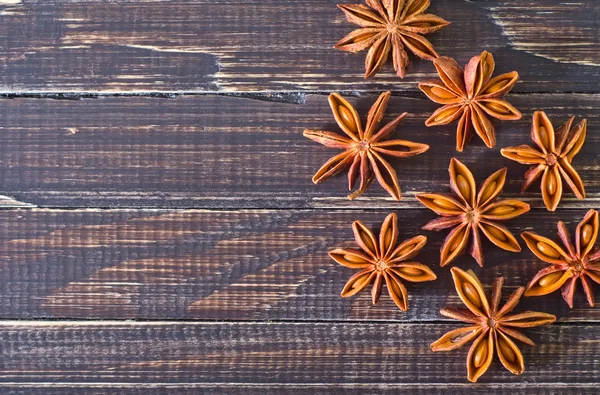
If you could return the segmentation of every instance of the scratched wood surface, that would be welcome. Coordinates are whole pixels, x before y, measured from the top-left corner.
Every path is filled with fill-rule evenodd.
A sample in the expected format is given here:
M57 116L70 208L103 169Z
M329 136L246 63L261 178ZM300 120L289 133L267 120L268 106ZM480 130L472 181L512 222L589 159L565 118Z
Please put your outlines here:
M558 295L524 299L520 308L556 313L557 324L528 331L537 347L523 346L527 372L518 378L505 371L497 360L476 386L466 382L466 348L434 355L428 345L456 324L438 314L441 307L458 305L448 269L439 267L439 248L446 234L419 230L434 214L418 205L415 193L448 190L447 166L452 155L473 166L478 182L502 166L510 170L503 197L521 197L533 206L531 213L506 223L515 235L529 229L556 239L556 221L563 220L573 229L589 208L599 208L600 76L600 3L593 1L434 0L430 11L454 23L429 37L438 51L463 63L484 49L495 53L498 73L518 70L522 78L507 99L524 113L522 121L497 123L498 146L491 150L475 139L462 155L455 152L455 125L428 129L422 123L437 108L416 89L418 81L436 76L432 64L415 59L406 80L396 78L389 67L374 79L363 80L364 53L353 55L333 50L332 45L354 28L335 6L337 0L219 0L0 0L0 341L0 394L15 394L318 394L596 393L598 384L600 313L587 305L579 289L571 311ZM410 112L395 136L430 144L429 153L396 163L404 200L395 203L375 184L360 200L349 202L343 175L315 187L309 178L335 152L301 137L303 128L336 130L327 103L327 93L341 90L364 115L381 90L393 90L388 116ZM353 271L336 265L326 254L332 247L352 245L351 223L358 218L376 229L391 210L399 215L402 238L424 233L430 240L418 259L437 272L437 282L408 285L409 311L402 314L385 295L374 307L366 294L343 300L338 294ZM529 143L530 113L545 109L557 126L573 115L589 119L588 140L574 162L586 185L588 198L581 202L567 192L557 213L545 212L535 188L523 196L518 192L526 168L499 156L500 147ZM502 274L506 279L506 293L526 283L543 265L526 248L520 255L485 245L486 267L481 269L466 255L456 265L475 271L486 285Z

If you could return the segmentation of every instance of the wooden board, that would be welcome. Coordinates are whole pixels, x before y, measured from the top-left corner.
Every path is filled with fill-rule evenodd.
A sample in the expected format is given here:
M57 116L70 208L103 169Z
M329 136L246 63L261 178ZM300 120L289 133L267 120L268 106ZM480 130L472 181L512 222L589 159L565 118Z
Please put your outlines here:
M206 0L121 0L108 2L100 0L2 0L0 4L0 90L10 93L117 92L143 93L150 92L203 92L371 90L378 89L415 90L417 82L434 74L431 63L416 59L408 77L402 82L388 70L375 80L363 81L365 54L346 54L332 48L335 43L355 28L335 6L338 0L306 0L290 2L275 0L216 1ZM497 56L499 69L508 71L517 68L526 84L519 84L515 90L522 92L597 92L600 60L597 32L600 4L594 1L574 2L525 0L517 2L507 0L479 1L446 0L434 2L430 11L452 22L449 27L429 36L439 53L458 59L462 65L485 48Z
M16 201L8 201L6 205L25 204L52 207L85 207L272 208L411 208L420 207L414 196L417 192L448 191L448 166L450 158L455 156L472 167L479 183L502 166L509 169L508 182L503 197L518 197L523 176L528 168L499 156L500 147L532 143L529 137L532 111L545 108L557 127L572 115L589 120L588 141L573 162L586 184L587 199L579 202L570 191L566 192L561 208L594 208L600 198L600 170L596 147L600 142L600 102L597 95L579 94L508 95L509 100L526 115L521 121L497 123L498 146L491 151L477 138L462 154L455 151L456 125L432 128L424 127L424 121L438 106L422 97L393 97L390 103L388 117L409 111L407 119L397 130L395 136L429 144L431 150L417 157L392 162L397 170L404 195L404 201L394 202L376 182L360 200L350 202L347 198L347 177L340 175L319 185L313 185L311 177L325 161L340 151L324 147L303 137L304 128L339 130L332 117L326 95L295 95L292 103L286 101L290 96L244 98L225 96L186 96L173 99L153 98L106 97L76 101L62 100L16 99L2 102L0 113L0 192ZM351 100L364 115L378 96L366 93ZM537 183L523 198L536 207L543 207Z

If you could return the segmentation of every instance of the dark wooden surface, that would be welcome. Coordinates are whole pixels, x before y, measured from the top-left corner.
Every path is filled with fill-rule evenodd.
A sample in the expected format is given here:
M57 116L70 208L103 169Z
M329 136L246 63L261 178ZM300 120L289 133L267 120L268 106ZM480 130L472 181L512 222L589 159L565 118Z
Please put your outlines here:
M466 348L443 354L433 354L427 345L456 325L438 314L442 306L458 305L448 268L439 268L439 248L445 235L419 230L434 214L417 204L415 193L448 190L447 166L452 155L473 166L478 183L500 167L508 167L508 182L502 197L522 197L534 207L531 212L506 224L514 234L528 229L556 238L556 222L563 219L572 229L590 208L600 208L600 164L596 149L600 141L600 2L549 0L434 0L430 11L454 23L429 37L438 51L463 63L485 49L494 53L499 73L517 70L522 78L507 99L524 113L522 121L497 123L498 147L489 150L477 139L461 155L454 151L455 125L428 129L422 123L436 107L415 88L420 80L435 77L432 64L415 59L406 79L400 81L389 69L370 80L362 79L364 56L335 51L331 46L355 27L345 21L334 0L219 0L0 0L0 373L0 394L289 394L322 393L446 394L451 393L564 394L595 393L600 379L600 315L578 291L572 311L557 294L541 298L525 298L521 307L557 314L557 324L528 331L538 347L523 346L526 374L513 377L496 361L476 386L466 381ZM327 104L327 93L340 90L364 114L381 90L393 90L388 116L410 112L395 136L432 145L427 154L394 163L405 198L395 203L376 184L359 200L348 202L345 177L339 176L315 187L309 178L335 152L301 137L303 128L336 129ZM418 259L437 272L437 282L408 285L409 311L402 314L385 295L375 307L367 294L344 300L338 294L353 271L336 265L326 254L332 247L352 245L351 221L359 219L376 228L391 210L399 215L402 238L424 233L430 240ZM557 213L547 213L535 188L523 196L518 192L526 168L499 156L501 147L529 143L530 114L537 109L546 110L557 126L572 115L588 119L588 140L574 162L586 185L588 198L581 202L567 192ZM485 268L464 256L456 264L475 271L487 285L500 275L506 277L506 293L526 283L543 265L527 249L518 255L485 244Z

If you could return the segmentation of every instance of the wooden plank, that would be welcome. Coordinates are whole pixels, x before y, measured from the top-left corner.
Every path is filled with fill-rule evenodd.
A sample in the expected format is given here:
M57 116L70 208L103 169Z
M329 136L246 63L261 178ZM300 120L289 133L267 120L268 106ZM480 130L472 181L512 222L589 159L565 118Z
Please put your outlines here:
M451 157L456 156L472 167L479 182L502 166L510 168L504 197L520 197L520 184L527 167L500 157L500 147L531 143L529 135L531 113L536 109L546 109L557 127L572 114L589 120L589 131L586 144L574 162L586 185L588 198L579 202L571 192L566 191L561 208L597 207L600 196L600 168L596 149L600 136L595 129L600 122L599 96L583 94L530 94L510 96L510 101L526 115L521 121L497 123L498 147L489 150L477 139L461 155L454 150L456 125L427 129L423 122L438 106L425 99L397 96L392 98L389 108L389 116L406 111L410 114L395 136L429 144L431 150L417 157L392 162L398 173L404 196L400 203L395 202L375 183L360 200L349 202L346 177L340 175L315 187L310 178L326 160L338 152L315 143L301 136L304 128L337 130L325 95L259 96L253 98L221 96L184 96L173 99L106 97L76 101L28 99L3 100L0 110L0 192L17 201L11 203L56 207L90 207L261 208L320 208L359 207L414 208L420 206L414 197L415 192L448 191L448 164ZM369 94L350 99L364 115L377 96ZM524 198L535 207L543 207L538 187L534 185Z
M429 283L409 284L409 311L402 314L385 293L378 305L371 305L369 292L347 299L340 298L339 293L353 271L335 264L326 253L334 247L353 245L351 222L358 219L377 229L389 211L292 210L228 211L84 210L63 211L34 209L23 211L0 211L0 315L4 318L56 318L248 320L430 322L444 320L438 310L445 306L459 306L448 267L439 268L439 248L446 234L421 231L420 227L436 215L425 210L398 210L402 240L418 234L428 235L429 242L418 258L436 272L439 280ZM500 274L506 277L506 295L516 287L523 285L544 265L527 250L519 254L500 250L486 241L484 245L486 264L482 270L468 255L459 259L456 265L475 271L488 286ZM557 293L544 297L523 299L521 308L554 313L563 322L595 322L600 320L600 310L589 308L582 292L577 290L574 310L570 310ZM539 233L556 238L556 224L559 219L574 227L586 212L565 210L552 214L537 210L506 224L516 234L533 229Z
M339 0L306 0L291 2L272 0L211 1L207 0L120 0L107 2L100 0L0 0L0 61L3 67L0 76L0 90L7 92L220 92L303 90L313 91L386 89L415 90L417 81L433 76L434 70L431 63L415 59L409 77L402 81L389 70L372 80L363 81L364 54L346 54L332 48L335 43L356 27L347 22L335 5ZM596 92L600 61L597 23L600 13L600 4L593 0L576 2L524 0L516 3L509 0L477 1L446 0L433 2L430 11L454 23L448 28L428 36L441 54L456 57L462 65L484 48L496 54L499 70L519 69L524 82L515 88L522 92Z
M71 322L15 322L0 323L0 341L3 346L3 368L0 372L1 382L20 383L121 383L150 385L155 383L200 384L256 384L261 385L281 383L304 385L342 384L348 386L355 384L364 385L421 386L427 390L432 383L434 389L443 383L464 390L467 384L465 363L467 348L445 353L432 353L428 344L455 326L447 324L400 324L378 323L363 324L315 323L233 323ZM571 325L555 325L526 331L536 343L536 347L522 346L527 371L521 376L514 376L504 369L496 359L477 387L491 389L500 385L521 385L534 381L547 388L549 383L557 383L557 390L575 381L579 387L597 383L599 373L594 369L600 349L597 340L598 325L575 324Z

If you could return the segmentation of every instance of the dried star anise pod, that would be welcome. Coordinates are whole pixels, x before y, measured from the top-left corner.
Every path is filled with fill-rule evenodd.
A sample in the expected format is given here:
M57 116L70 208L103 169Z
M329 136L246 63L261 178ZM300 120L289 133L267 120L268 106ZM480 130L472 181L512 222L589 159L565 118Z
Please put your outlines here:
M384 221L377 239L371 230L360 221L355 221L352 226L356 242L361 249L335 249L329 252L330 257L341 265L354 269L363 269L351 277L344 287L341 293L341 297L351 297L362 290L371 283L374 282L371 293L373 304L378 302L385 281L389 295L401 310L406 311L408 307L407 302L408 297L406 289L402 281L417 282L434 281L437 277L430 268L418 262L407 261L417 255L425 245L427 240L425 236L420 235L397 244L399 234L396 214L389 214Z
M329 96L329 103L336 121L339 126L349 138L330 131L310 130L304 130L304 136L312 140L331 148L343 149L345 151L333 157L322 166L313 177L313 182L317 184L350 167L348 174L349 189L352 190L359 174L361 179L359 189L348 196L351 200L361 195L368 187L375 176L383 188L397 201L401 198L400 188L395 170L382 156L389 156L400 158L405 158L421 154L429 149L429 145L403 140L387 140L407 115L405 112L379 130L380 123L387 107L391 92L386 92L381 94L368 113L366 128L363 130L359 116L355 108L338 94L334 93Z
M540 259L552 265L547 268L540 270L527 286L525 296L539 296L551 293L561 288L563 298L572 309L577 280L580 279L590 307L594 305L594 297L591 280L600 284L600 250L594 247L599 232L599 216L597 210L589 210L577 227L575 237L575 246L571 243L571 238L566 226L561 220L558 224L558 234L567 251L564 250L554 241L531 232L522 232L522 237L531 251Z
M463 163L452 157L449 168L450 184L454 196L438 194L417 194L419 201L442 217L431 221L425 225L423 229L437 231L454 227L445 240L441 248L440 259L440 265L445 266L464 252L468 244L472 240L469 252L481 267L483 264L483 254L479 230L494 244L502 249L514 252L520 252L521 248L517 240L507 228L495 222L512 219L529 211L530 205L518 200L506 200L494 202L502 190L506 179L506 168L500 170L491 175L481 186L477 194L474 177L469 169Z
M491 53L483 51L480 56L473 57L463 71L454 59L443 56L433 61L441 80L421 82L419 87L431 100L444 106L435 111L426 122L427 127L445 125L458 119L456 151L462 152L465 145L472 139L473 129L489 148L493 148L496 143L495 129L488 116L502 120L521 120L522 114L508 102L499 98L511 90L519 78L518 73L514 71L491 78L496 64Z
M353 31L337 43L335 48L355 53L370 48L366 58L366 70L365 79L373 76L384 66L392 52L393 64L398 76L403 78L410 63L405 47L419 57L424 59L433 60L439 56L431 44L423 35L434 32L441 29L450 23L439 17L431 14L423 14L430 4L429 0L366 0L367 6L360 4L338 4L339 8L344 12L349 22L359 25L361 28Z
M467 357L467 365L468 381L475 382L487 371L492 362L495 349L501 362L507 370L516 375L522 374L525 369L523 356L519 348L511 338L533 346L533 341L514 328L528 328L551 324L557 320L555 316L547 313L527 311L521 313L509 314L517 305L524 291L524 287L517 288L509 298L502 308L500 308L501 292L504 281L503 277L497 278L492 286L491 298L489 300L480 281L472 271L467 272L455 267L451 270L457 293L461 300L467 308L444 308L439 311L444 316L473 325L452 330L430 345L433 351L449 351L460 347L474 339Z
M573 158L580 150L584 143L586 135L587 123L585 118L573 128L574 116L555 132L552 124L544 111L535 111L531 131L531 137L537 148L525 145L503 148L500 153L505 157L523 164L534 165L526 173L522 188L522 193L542 175L541 190L544 203L549 211L555 211L562 197L563 187L561 176L579 200L585 198L585 191L583 183L578 173L571 165Z

